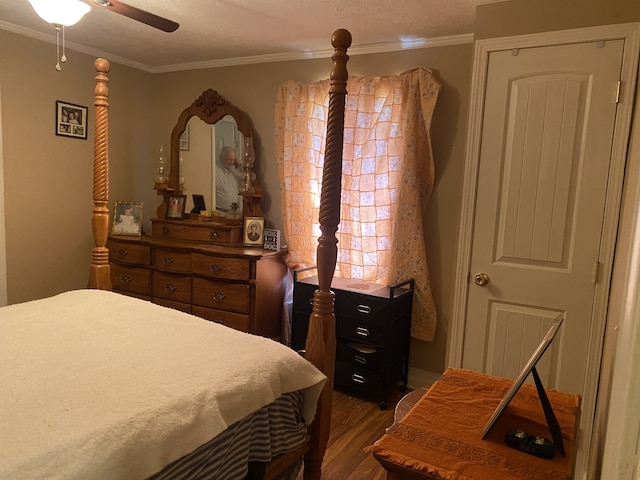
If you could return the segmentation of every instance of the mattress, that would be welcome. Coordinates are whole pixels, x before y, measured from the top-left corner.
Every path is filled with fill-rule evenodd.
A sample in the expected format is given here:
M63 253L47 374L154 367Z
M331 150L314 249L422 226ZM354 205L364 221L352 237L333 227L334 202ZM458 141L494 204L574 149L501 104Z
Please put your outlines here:
M272 340L240 332L188 314L111 292L95 290L76 290L45 299L0 308L0 478L137 479L148 477L200 447L233 425L288 393L300 391L302 398L302 417L307 425L313 419L316 401L327 377L287 347Z

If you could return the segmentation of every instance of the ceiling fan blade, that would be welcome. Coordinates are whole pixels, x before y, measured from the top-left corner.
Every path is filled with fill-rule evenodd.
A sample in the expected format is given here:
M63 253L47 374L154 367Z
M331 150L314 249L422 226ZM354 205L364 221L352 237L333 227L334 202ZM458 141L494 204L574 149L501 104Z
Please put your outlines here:
M92 0L93 3L106 9L156 28L166 32L173 32L179 27L178 23L172 21L121 2L117 0Z

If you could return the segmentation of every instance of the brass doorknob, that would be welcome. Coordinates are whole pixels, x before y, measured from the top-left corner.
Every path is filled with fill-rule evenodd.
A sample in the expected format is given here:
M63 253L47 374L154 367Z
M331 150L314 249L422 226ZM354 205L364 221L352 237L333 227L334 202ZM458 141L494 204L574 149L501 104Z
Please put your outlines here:
M474 277L474 283L479 286L483 287L487 285L489 283L490 279L488 275L484 273L477 273Z

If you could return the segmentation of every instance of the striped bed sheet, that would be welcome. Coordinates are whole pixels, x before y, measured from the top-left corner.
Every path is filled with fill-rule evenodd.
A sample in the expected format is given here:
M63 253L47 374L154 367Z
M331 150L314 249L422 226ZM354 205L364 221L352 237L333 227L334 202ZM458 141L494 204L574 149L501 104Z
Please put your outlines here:
M301 390L285 394L270 404L230 426L218 436L203 445L190 454L175 461L147 479L150 480L237 480L247 478L249 462L267 462L278 455L294 449L303 444L306 438L307 428L302 414L303 396Z

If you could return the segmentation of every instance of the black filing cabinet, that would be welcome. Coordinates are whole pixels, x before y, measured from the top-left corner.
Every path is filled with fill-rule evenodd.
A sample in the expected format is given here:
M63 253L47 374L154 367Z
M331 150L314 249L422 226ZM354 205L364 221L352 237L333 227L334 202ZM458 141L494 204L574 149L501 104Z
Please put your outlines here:
M387 408L387 399L392 389L399 386L404 389L407 383L409 343L413 293L413 278L396 285L385 286L360 280L334 278L331 288L335 295L335 308L337 345L334 387L339 390L365 397L378 402L381 409ZM292 349L304 350L314 292L319 288L315 267L294 271L294 284L292 338Z

